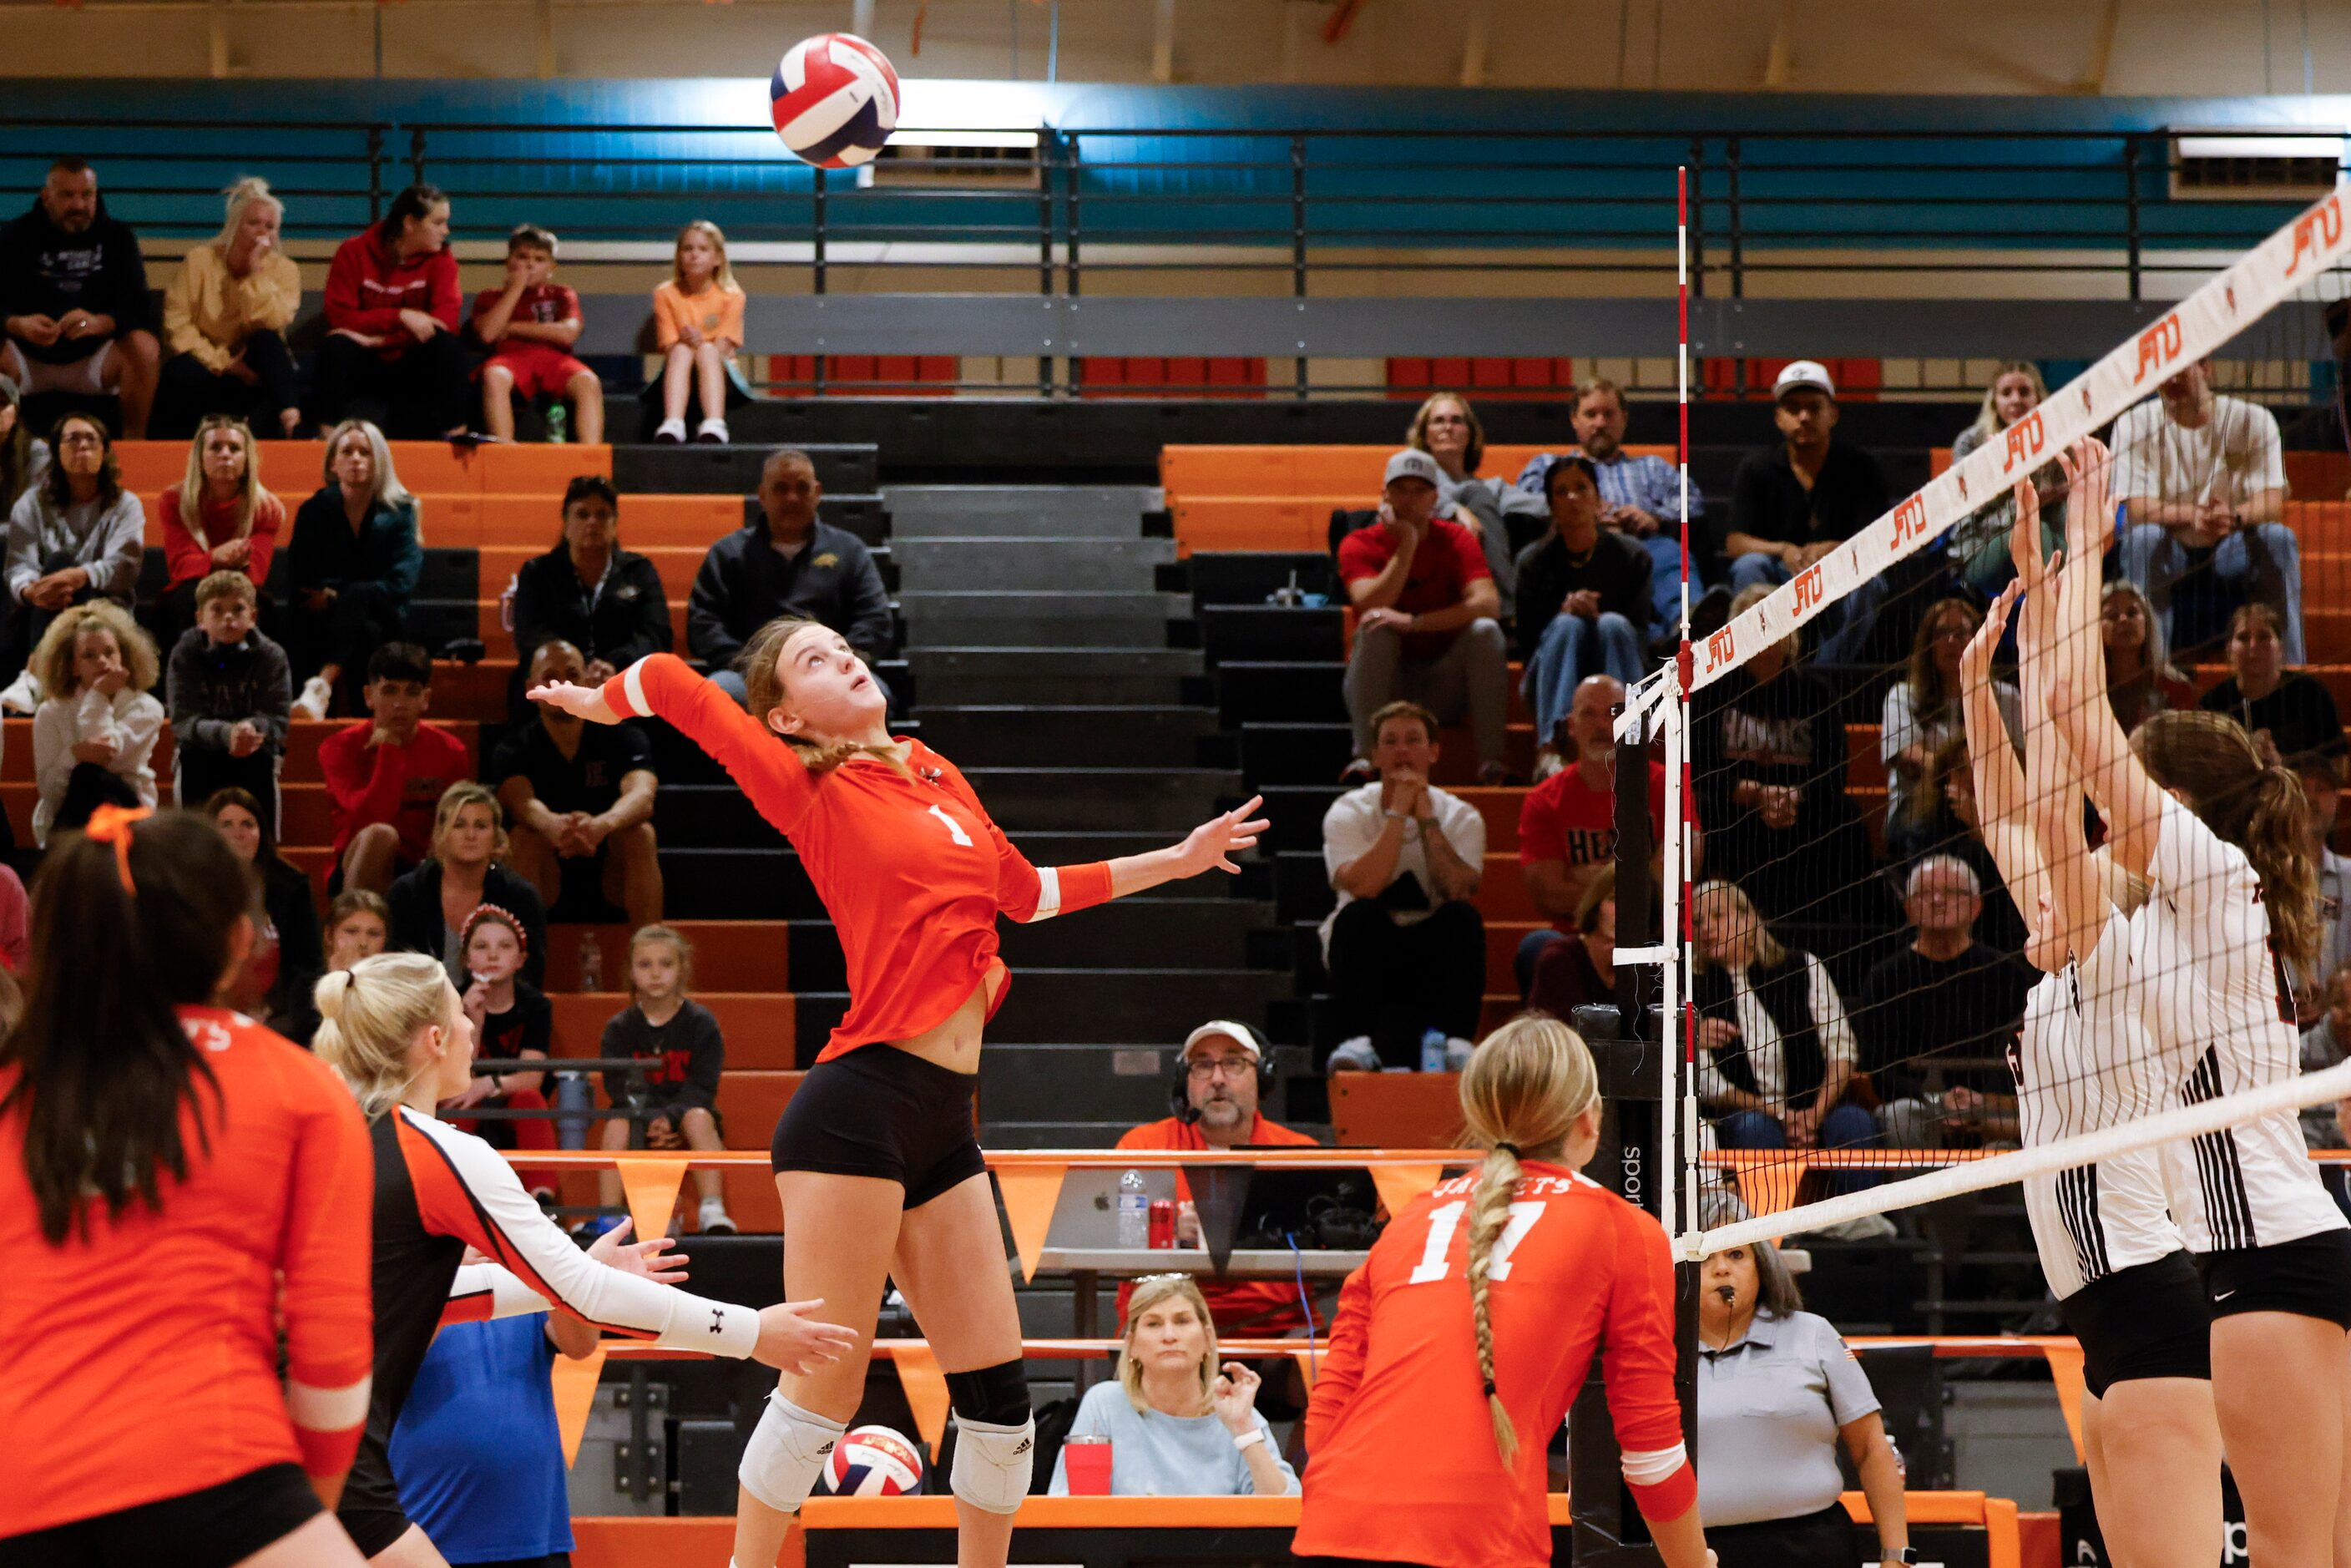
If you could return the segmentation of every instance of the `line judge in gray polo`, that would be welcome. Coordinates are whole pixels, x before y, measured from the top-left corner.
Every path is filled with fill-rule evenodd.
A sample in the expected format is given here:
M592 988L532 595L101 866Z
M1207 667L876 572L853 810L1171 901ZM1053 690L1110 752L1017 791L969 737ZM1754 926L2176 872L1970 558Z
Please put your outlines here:
M1907 1543L1902 1466L1889 1443L1869 1381L1834 1325L1806 1311L1777 1249L1767 1242L1718 1251L1706 1260L1701 1272L1697 1452L1700 1513L1719 1568L1842 1568L1857 1561L1835 1450L1841 1440L1859 1470L1879 1539L1879 1561L1889 1567L1915 1561Z

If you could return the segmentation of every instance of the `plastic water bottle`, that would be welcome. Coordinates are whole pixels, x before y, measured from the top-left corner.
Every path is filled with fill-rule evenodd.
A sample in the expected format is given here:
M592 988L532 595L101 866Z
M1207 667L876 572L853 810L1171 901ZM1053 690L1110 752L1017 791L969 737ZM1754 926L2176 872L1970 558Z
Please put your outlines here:
M579 985L583 992L595 992L602 990L601 959L601 947L592 930L581 933L579 958Z
M1149 1201L1142 1174L1138 1170L1128 1169L1119 1178L1117 1200L1117 1246L1122 1249L1147 1249L1149 1237Z
M1441 1029L1432 1027L1425 1030L1420 1044L1420 1070L1424 1072L1442 1072L1447 1070L1447 1038Z
M563 403L558 402L549 411L547 420L547 439L549 444L566 444L568 440L568 411Z

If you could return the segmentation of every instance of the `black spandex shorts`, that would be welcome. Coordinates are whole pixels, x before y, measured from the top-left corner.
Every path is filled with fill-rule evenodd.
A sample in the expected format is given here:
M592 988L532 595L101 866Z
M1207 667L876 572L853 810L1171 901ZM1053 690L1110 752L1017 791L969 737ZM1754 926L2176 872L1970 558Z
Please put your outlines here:
M298 1465L282 1463L259 1469L216 1486L59 1526L0 1540L0 1568L227 1568L282 1539L324 1511Z
M2084 1287L2061 1303L2065 1322L2084 1350L2085 1386L2092 1395L2103 1397L2112 1385L2126 1381L2168 1377L2210 1380L2210 1313L2196 1265L2183 1249L2149 1263L2126 1268Z
M810 1068L778 1121L771 1147L772 1169L812 1171L883 1178L903 1186L905 1208L916 1208L987 1169L974 1125L976 1077L950 1071L893 1046L876 1043Z
M2255 1312L2278 1312L2320 1319L2351 1331L2351 1231L2334 1229L2299 1239L2266 1247L2210 1252L2198 1258L2214 1318Z

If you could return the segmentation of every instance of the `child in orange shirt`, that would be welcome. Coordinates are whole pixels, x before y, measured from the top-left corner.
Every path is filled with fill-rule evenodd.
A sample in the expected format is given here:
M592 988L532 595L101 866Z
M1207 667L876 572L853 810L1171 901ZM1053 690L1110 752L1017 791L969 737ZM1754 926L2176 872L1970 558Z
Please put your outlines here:
M674 256L674 277L655 288L654 306L659 346L665 359L664 380L664 417L654 436L656 443L682 443L684 439L688 397L698 392L702 414L695 439L699 443L726 444L730 438L725 418L728 361L744 342L745 293L731 275L723 232L708 220L695 220L679 232Z

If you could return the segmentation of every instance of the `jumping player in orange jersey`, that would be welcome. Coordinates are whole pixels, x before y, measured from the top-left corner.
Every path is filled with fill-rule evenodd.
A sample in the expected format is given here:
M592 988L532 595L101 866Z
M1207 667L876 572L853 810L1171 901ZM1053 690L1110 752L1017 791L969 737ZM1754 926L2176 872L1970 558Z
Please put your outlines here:
M957 1508L960 1568L1003 1568L1015 1513L1029 1489L1034 1434L1018 1318L992 1191L973 1127L974 1088L983 1029L1009 981L998 952L997 915L1031 922L1215 869L1237 871L1230 855L1253 845L1266 824L1248 820L1258 800L1208 821L1176 847L1101 863L1039 870L1010 846L956 767L918 741L889 737L883 690L844 638L817 622L784 619L763 627L738 662L749 690L748 714L673 655L653 654L598 688L543 685L528 695L597 723L658 715L723 765L768 822L791 840L838 929L850 975L851 1008L779 1120L770 1155L786 1221L785 1294L832 1302L861 1333L858 1351L812 1374L784 1376L743 1456L734 1562L740 1568L771 1568L794 1516L862 1396L873 1323L887 1283L896 1281L945 1370L960 1429L950 1479Z
M1311 1456L1292 1553L1301 1564L1401 1563L1437 1568L1540 1568L1552 1562L1543 1438L1559 1428L1598 1344L1625 1477L1667 1568L1709 1568L1675 1391L1674 1281L1666 1236L1655 1219L1577 1173L1594 1153L1601 1114L1593 1061L1582 1040L1563 1023L1529 1013L1499 1029L1471 1057L1458 1085L1471 1145L1486 1151L1479 1171L1444 1182L1397 1215L1344 1287L1306 1416Z
M372 1562L392 1568L446 1568L439 1551L404 1514L389 1460L390 1436L438 1325L561 1307L590 1324L661 1345L801 1369L847 1351L851 1333L808 1317L817 1302L784 1302L758 1312L675 1291L682 1259L662 1257L667 1239L629 1245L617 1228L583 1254L528 1194L511 1166L482 1139L434 1119L434 1106L462 1092L473 1073L472 1026L438 958L405 952L374 956L321 978L316 997L322 1019L313 1048L340 1073L370 1121L374 1156L372 1272L376 1351L372 1394L358 1453L337 1511L347 1531ZM468 1245L492 1261L460 1270Z
M365 1416L370 1387L369 1218L373 1166L361 1118L340 1082L308 1052L214 1003L252 947L257 895L248 870L207 821L103 807L82 834L53 843L35 885L27 1009L0 1047L0 1563L14 1568L358 1568L360 1558L330 1515Z

